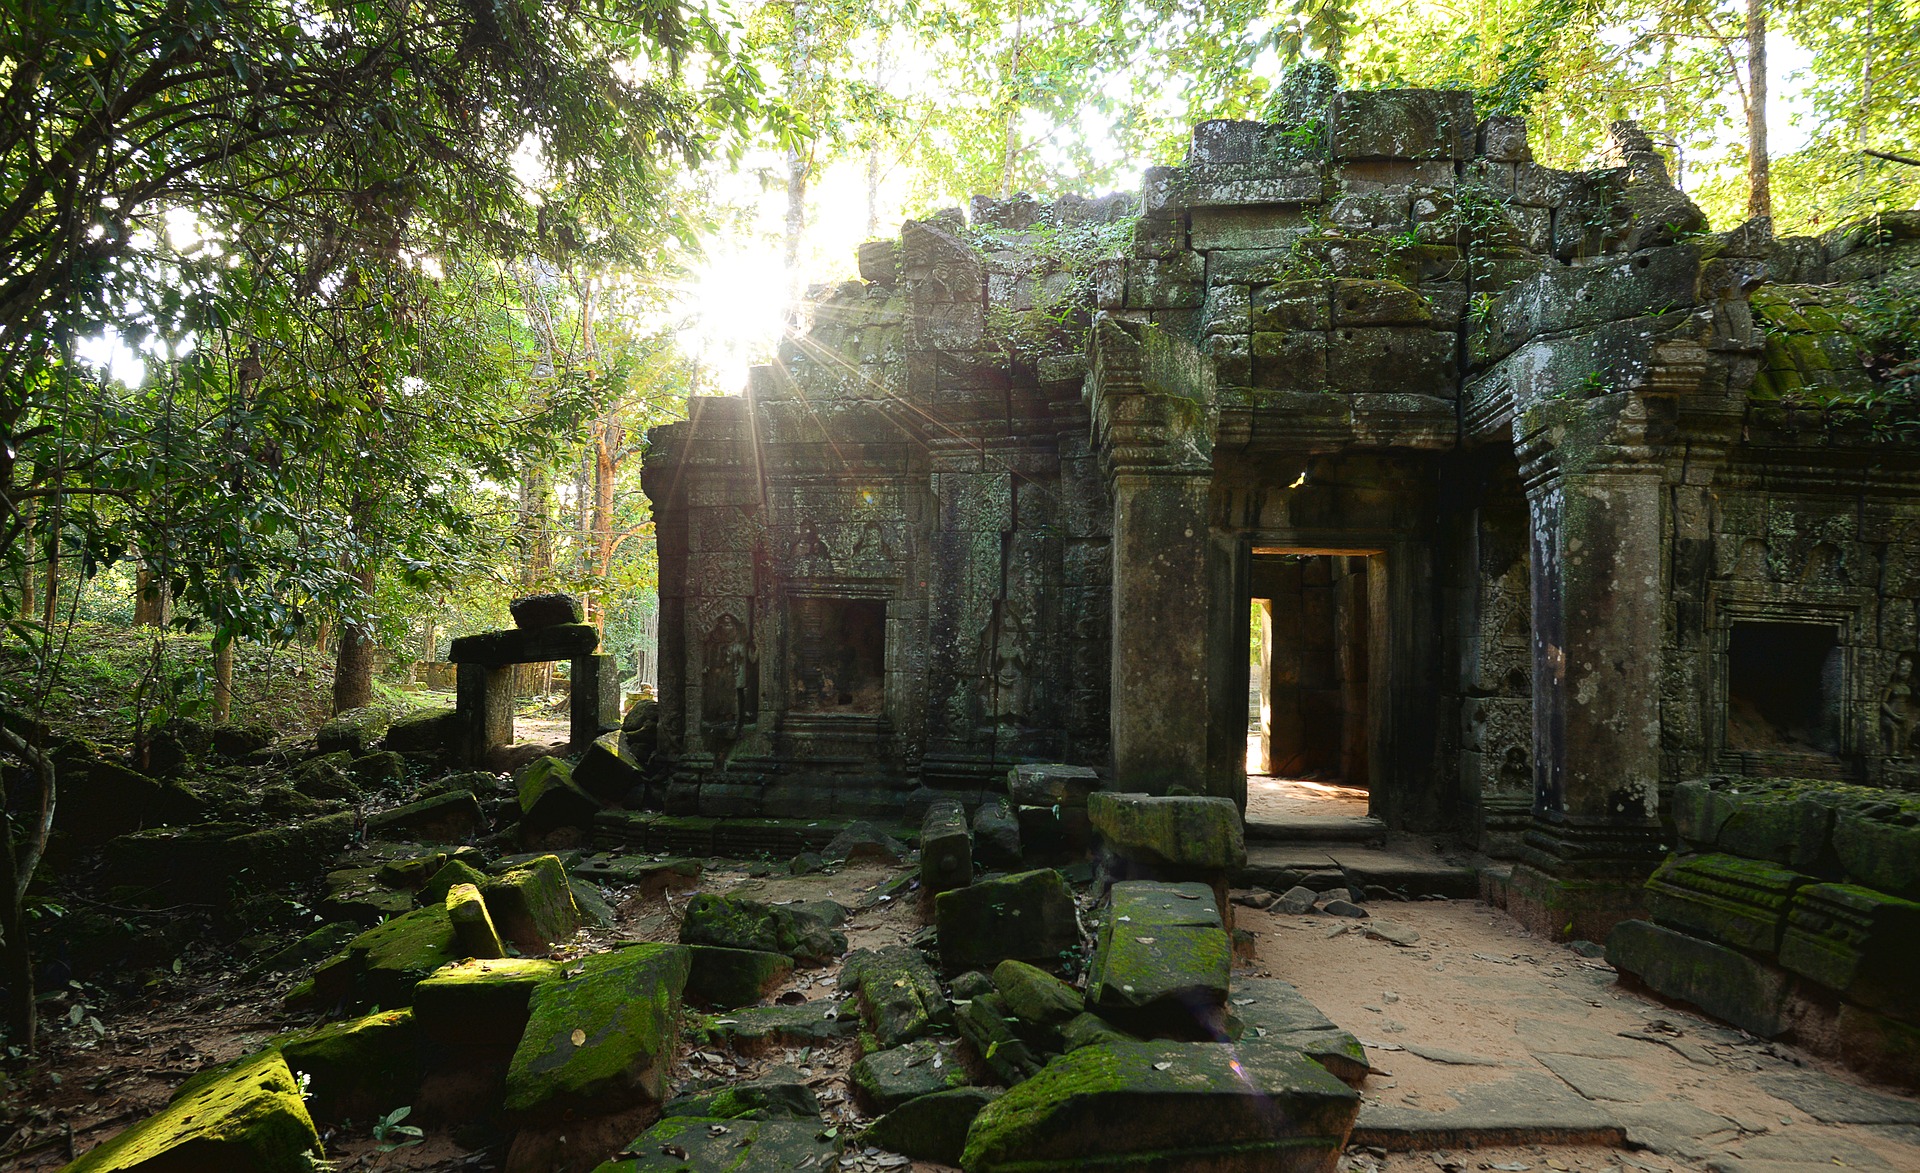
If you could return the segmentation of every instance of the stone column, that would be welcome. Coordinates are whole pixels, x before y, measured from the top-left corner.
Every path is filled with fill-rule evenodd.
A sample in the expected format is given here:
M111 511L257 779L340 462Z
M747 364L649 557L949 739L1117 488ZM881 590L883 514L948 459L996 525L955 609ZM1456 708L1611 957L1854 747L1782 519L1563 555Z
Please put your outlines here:
M620 706L620 676L613 656L594 654L571 660L570 691L570 748L581 751L602 734L620 727L623 716Z
M1162 793L1176 784L1200 792L1208 785L1210 544L1207 539L1208 477L1122 473L1113 477L1114 515L1113 637L1111 726L1117 788Z
M491 749L511 743L513 737L514 669L512 665L501 666L469 662L456 663L456 711L461 717L455 748L456 759L463 766L480 766Z
M1664 853L1657 816L1661 759L1660 680L1665 631L1662 467L1638 438L1644 423L1645 401L1622 395L1623 404L1546 404L1527 414L1522 452L1530 516L1535 790L1532 824L1513 878L1509 909L1523 922L1555 937L1603 941L1613 924L1639 913L1641 885Z

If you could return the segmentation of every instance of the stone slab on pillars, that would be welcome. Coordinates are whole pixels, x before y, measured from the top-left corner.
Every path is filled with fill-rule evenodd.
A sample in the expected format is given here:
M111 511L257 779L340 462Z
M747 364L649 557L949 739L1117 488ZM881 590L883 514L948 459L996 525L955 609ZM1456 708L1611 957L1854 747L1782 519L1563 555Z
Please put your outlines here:
M483 633L457 638L451 644L448 659L456 664L473 663L495 665L571 660L593 654L599 646L599 633L591 624L562 624L533 630L513 629Z
M1206 785L1208 740L1209 544L1206 540L1209 488L1206 478L1178 475L1124 475L1115 477L1112 694L1110 713L1116 788L1162 794L1175 785L1196 789Z

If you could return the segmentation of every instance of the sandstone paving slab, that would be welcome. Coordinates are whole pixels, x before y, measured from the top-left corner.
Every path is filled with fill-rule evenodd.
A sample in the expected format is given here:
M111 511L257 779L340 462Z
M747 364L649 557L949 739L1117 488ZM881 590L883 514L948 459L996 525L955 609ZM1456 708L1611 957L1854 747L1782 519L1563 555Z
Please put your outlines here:
M1401 1107L1374 1102L1363 1105L1349 1143L1399 1151L1544 1143L1618 1145L1625 1143L1624 1128L1611 1112L1579 1095L1557 1079L1543 1073L1526 1072L1499 1081L1462 1087L1450 1094L1458 1106L1443 1112Z
M1920 1125L1920 1102L1866 1090L1812 1070L1798 1070L1762 1074L1756 1080L1768 1093L1793 1105L1823 1124L1883 1124Z
M1737 1138L1741 1130L1732 1120L1689 1104L1677 1101L1660 1101L1644 1104L1622 1104L1611 1109L1624 1127L1630 1145L1659 1155L1697 1161L1716 1155L1722 1141Z
M1519 1061L1497 1059L1472 1053L1418 1043L1409 1042L1401 1045L1407 1053L1432 1062L1453 1066L1472 1066L1487 1067L1520 1066Z
M1802 1126L1787 1128L1747 1138L1725 1155L1744 1163L1737 1167L1745 1171L1756 1162L1774 1162L1805 1165L1831 1170L1837 1167L1861 1170L1891 1170L1896 1168L1878 1152L1851 1139L1837 1129Z
M1632 1103L1641 1103L1656 1097L1654 1089L1625 1073L1620 1064L1607 1060L1571 1055L1542 1053L1534 1055L1536 1059L1587 1099Z
M1539 1053L1544 1052L1604 1059L1622 1059L1639 1058L1645 1055L1644 1045L1610 1032L1597 1030L1552 1019L1529 1018L1519 1020L1515 1025L1515 1033L1530 1052Z

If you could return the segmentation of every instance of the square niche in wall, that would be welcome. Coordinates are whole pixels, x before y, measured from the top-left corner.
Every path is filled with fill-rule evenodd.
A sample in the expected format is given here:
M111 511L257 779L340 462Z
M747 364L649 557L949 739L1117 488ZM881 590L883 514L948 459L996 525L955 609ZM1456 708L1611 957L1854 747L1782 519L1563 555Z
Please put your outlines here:
M884 712L886 603L883 599L859 598L800 597L789 600L791 709L800 712L878 716Z
M1842 721L1845 695L1844 660L1839 628L1834 624L1743 620L1731 624L1727 648L1726 748L1742 752L1816 753L1838 757L1842 751Z

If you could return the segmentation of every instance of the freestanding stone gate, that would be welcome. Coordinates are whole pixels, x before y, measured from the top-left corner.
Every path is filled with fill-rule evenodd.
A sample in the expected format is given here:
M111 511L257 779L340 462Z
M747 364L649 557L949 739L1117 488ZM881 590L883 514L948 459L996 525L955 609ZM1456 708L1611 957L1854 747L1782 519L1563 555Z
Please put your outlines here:
M599 633L590 623L565 623L531 629L515 628L453 639L449 658L456 666L456 712L458 725L454 746L456 759L466 765L480 765L491 750L509 744L513 738L513 665L568 660L571 666L570 750L583 750L601 734L620 727L619 681L613 657L598 653Z

